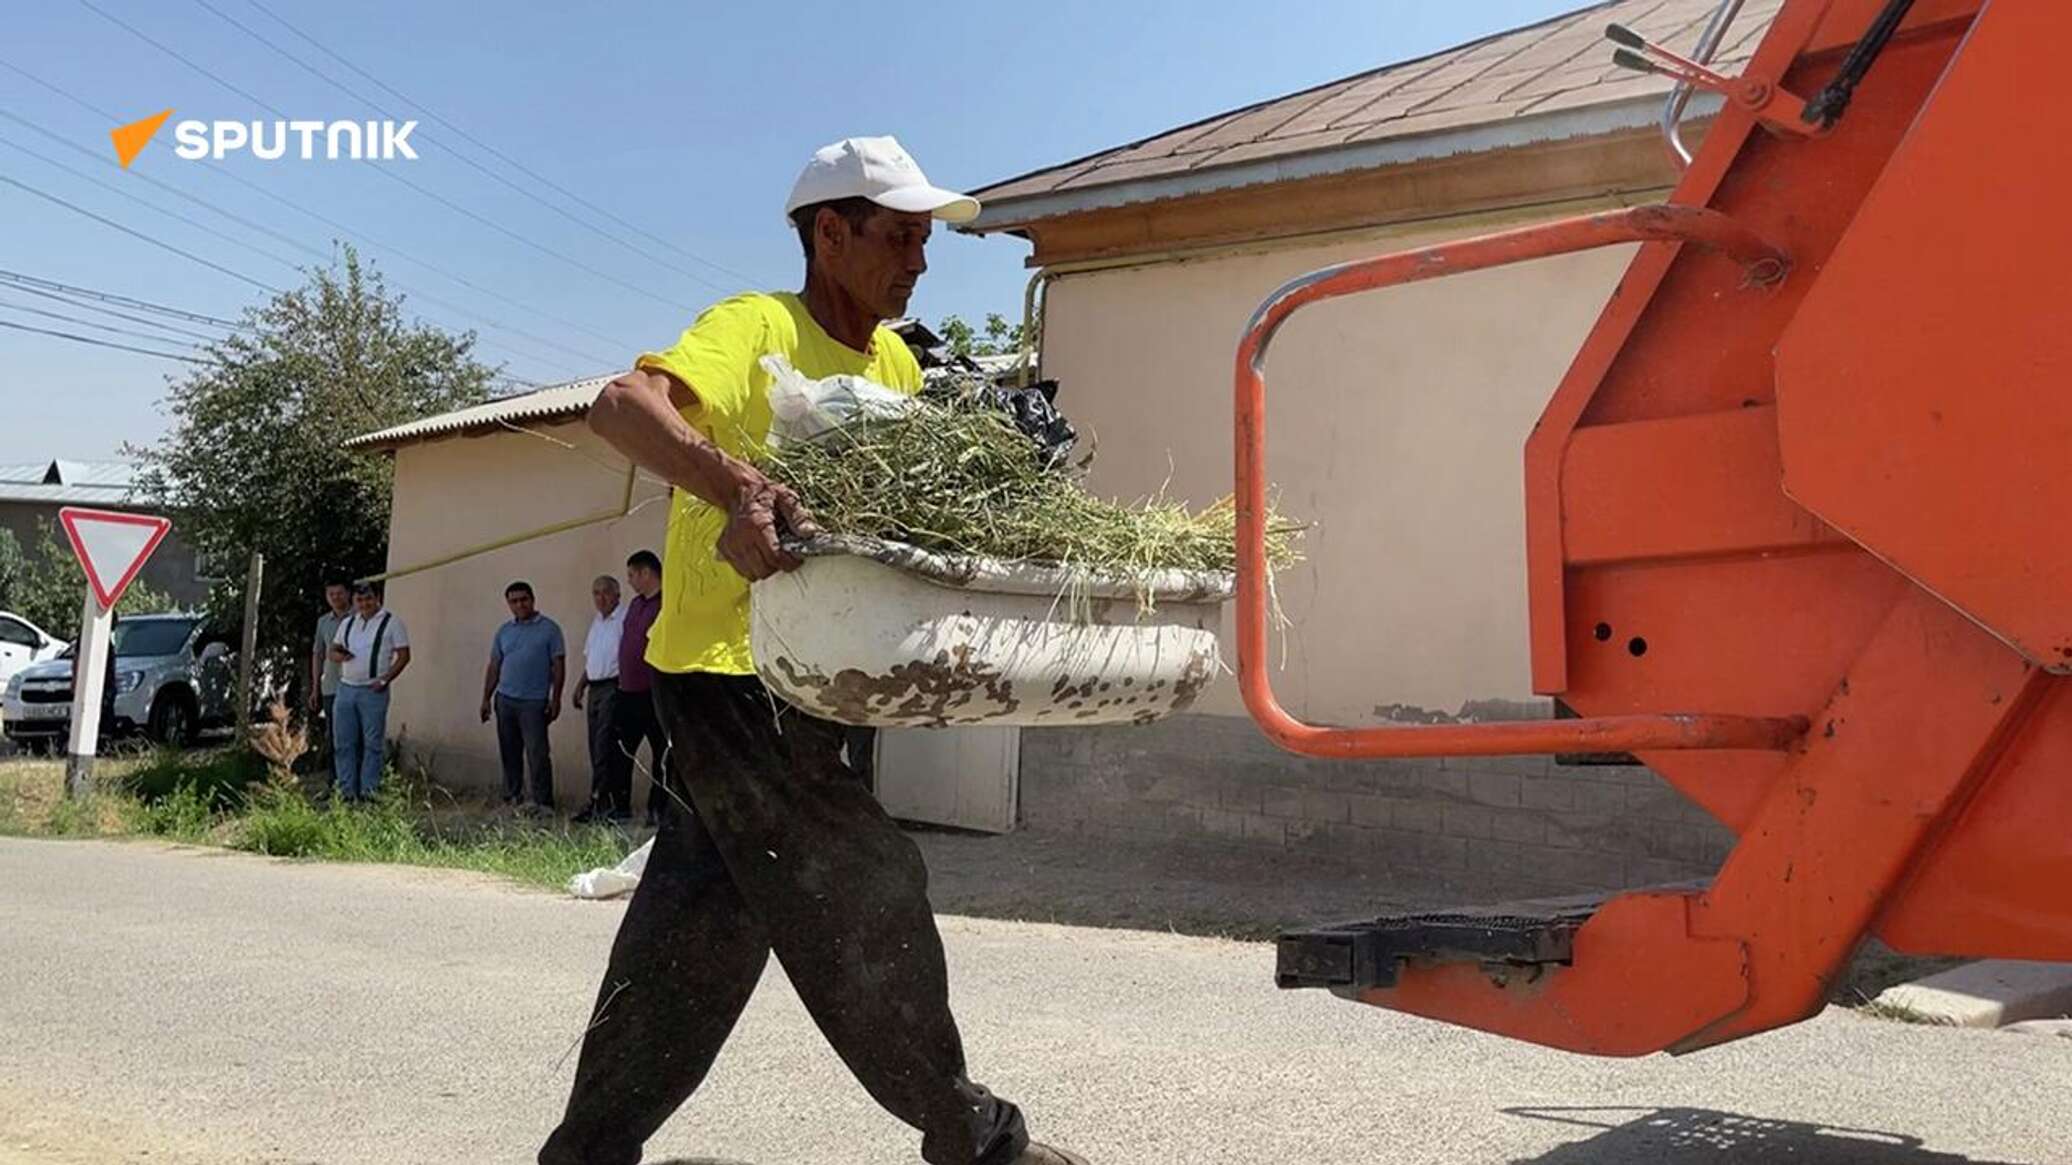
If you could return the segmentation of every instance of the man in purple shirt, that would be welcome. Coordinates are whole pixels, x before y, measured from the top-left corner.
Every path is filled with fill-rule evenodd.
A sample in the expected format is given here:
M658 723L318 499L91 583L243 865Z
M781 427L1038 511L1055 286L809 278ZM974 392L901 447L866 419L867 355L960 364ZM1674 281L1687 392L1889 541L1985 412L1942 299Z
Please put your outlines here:
M668 799L659 778L665 771L663 762L667 746L652 700L654 672L645 657L649 633L661 606L661 561L655 553L644 548L628 557L626 579L634 594L627 604L620 642L618 697L616 711L623 764L627 775L617 782L618 789L630 788L631 770L636 767L640 744L645 739L649 748L649 760L640 783L647 796L646 820L649 826L659 826L663 804Z

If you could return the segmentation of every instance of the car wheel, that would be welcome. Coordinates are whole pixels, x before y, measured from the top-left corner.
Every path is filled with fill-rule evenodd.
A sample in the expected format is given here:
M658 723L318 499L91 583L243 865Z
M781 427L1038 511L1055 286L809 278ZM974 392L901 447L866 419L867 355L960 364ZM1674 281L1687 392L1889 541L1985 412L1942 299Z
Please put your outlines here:
M161 693L154 702L149 718L148 733L156 743L173 747L185 747L193 741L197 718L191 700L177 690Z

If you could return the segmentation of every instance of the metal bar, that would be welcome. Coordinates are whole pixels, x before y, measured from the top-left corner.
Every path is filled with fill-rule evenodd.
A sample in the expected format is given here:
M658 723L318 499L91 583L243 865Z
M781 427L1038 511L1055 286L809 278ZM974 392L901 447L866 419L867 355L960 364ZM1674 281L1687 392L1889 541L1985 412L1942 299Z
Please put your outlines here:
M1661 128L1672 157L1679 169L1688 168L1693 155L1683 141L1681 133L1681 118L1696 88L1686 79L1678 83L1665 102L1661 120ZM1690 60L1700 64L1710 64L1727 30L1738 15L1744 0L1722 0L1702 33Z
M359 582L383 582L449 565L524 542L587 526L619 520L629 515L633 508L632 501L639 467L629 464L622 502L618 508L587 516L567 520L470 546L440 557L360 578Z
M1783 749L1805 732L1804 719L1702 714L1657 714L1477 725L1330 728L1306 724L1284 710L1273 693L1268 667L1269 567L1266 556L1265 358L1275 332L1297 309L1322 300L1458 273L1617 244L1650 241L1685 242L1721 253L1745 266L1752 284L1774 284L1788 268L1786 255L1738 222L1711 209L1669 205L1594 214L1327 267L1290 281L1266 300L1252 318L1237 350L1235 365L1236 482L1240 682L1247 707L1270 740L1300 754L1347 758L1639 751L1666 749Z

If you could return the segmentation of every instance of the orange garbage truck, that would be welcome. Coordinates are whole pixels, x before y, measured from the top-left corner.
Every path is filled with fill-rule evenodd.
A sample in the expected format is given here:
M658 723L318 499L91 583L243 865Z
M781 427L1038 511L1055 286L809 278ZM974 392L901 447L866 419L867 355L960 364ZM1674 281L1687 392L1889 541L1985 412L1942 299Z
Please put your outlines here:
M1274 742L1305 755L1346 758L1629 752L1738 835L1712 879L1609 896L1384 917L1282 935L1278 981L1546 1045L1604 1056L1689 1051L1798 1021L1819 1010L1856 947L1872 936L1906 953L2072 960L2072 390L2072 149L2072 87L2057 86L2046 60L2072 41L2072 4L2027 0L1785 0L1744 74L1730 77L1631 33L1608 29L1617 63L1677 80L1664 131L1685 170L1666 204L1570 219L1351 263L1294 279L1260 306L1235 355L1240 675L1249 712ZM1418 727L1312 726L1282 708L1270 685L1265 433L1268 345L1289 315L1321 300L1596 246L1641 245L1524 447L1533 685L1575 716L1538 722ZM1719 108L1694 155L1684 147L1677 114L1693 91L1716 92ZM1739 3L1725 0L1705 38L1714 45Z

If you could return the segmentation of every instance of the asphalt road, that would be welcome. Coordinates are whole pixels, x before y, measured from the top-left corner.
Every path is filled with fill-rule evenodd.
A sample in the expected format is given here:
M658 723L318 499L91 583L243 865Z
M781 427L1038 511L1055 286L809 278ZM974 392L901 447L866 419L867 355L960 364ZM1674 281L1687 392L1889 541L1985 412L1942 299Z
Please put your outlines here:
M0 1165L526 1162L555 1118L620 905L567 901L466 875L390 868L286 864L229 854L131 844L0 840ZM1040 1134L1079 1148L1100 1165L1381 1165L1691 1165L1718 1162L1805 1165L2039 1165L2072 1161L2072 1041L1912 1027L1832 1011L1808 1024L1685 1058L1606 1062L1543 1051L1305 993L1274 992L1269 947L1163 934L945 918L955 991L976 1075L1024 1104ZM707 1087L652 1143L650 1156L776 1165L914 1162L916 1137L874 1108L824 1046L774 966Z

